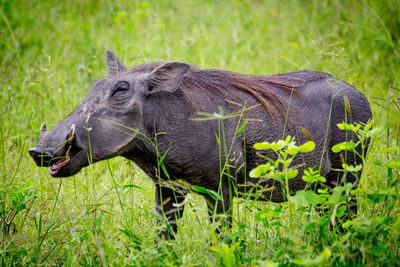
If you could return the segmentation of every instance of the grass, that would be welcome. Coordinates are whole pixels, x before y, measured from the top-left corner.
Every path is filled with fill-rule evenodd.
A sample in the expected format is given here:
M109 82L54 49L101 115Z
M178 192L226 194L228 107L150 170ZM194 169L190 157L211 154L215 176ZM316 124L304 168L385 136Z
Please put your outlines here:
M2 265L155 265L261 265L367 265L400 265L399 238L400 234L399 209L399 169L390 164L399 157L398 147L400 140L399 100L400 74L400 4L399 0L377 1L368 0L352 1L152 1L22 1L0 0L0 212L1 216L0 259ZM286 203L281 205L235 199L234 227L221 238L214 232L216 225L208 223L204 199L190 194L176 241L153 244L158 230L153 204L154 186L138 167L124 159L117 158L96 164L67 179L52 179L46 170L37 168L26 151L36 143L40 126L44 121L50 129L76 107L87 94L94 80L106 76L105 50L114 50L128 67L160 59L196 63L202 68L219 68L246 73L269 74L307 69L324 71L349 82L366 95L371 104L376 127L379 131L373 142L363 175L359 195L359 213L353 224L341 234L336 234L314 210L301 204L288 216ZM267 221L258 221L256 215L268 208L275 212Z

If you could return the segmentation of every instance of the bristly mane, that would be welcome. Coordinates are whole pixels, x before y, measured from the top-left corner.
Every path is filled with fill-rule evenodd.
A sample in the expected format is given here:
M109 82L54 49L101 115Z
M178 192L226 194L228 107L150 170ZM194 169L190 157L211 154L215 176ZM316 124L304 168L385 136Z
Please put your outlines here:
M276 117L271 106L271 102L283 115L284 109L280 97L274 91L269 88L273 86L277 87L289 94L301 95L301 93L294 89L304 85L305 81L297 77L290 77L280 74L264 76L258 75L252 75L232 72L223 70L213 69L198 69L194 66L192 64L190 69L183 77L179 87L184 93L190 103L194 104L192 100L190 91L194 88L204 91L216 91L222 94L227 100L229 97L227 88L231 88L243 91L252 96L259 101L271 116ZM154 62L138 66L130 70L132 72L150 72L163 63L164 62Z

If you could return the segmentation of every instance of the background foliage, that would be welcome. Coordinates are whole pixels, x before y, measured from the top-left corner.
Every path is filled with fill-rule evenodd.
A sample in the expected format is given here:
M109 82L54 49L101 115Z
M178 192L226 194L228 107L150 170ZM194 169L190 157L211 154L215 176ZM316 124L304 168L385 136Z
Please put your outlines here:
M399 166L393 163L399 157L400 73L400 4L398 0L377 1L371 0L349 1L255 1L84 1L0 0L0 225L0 261L2 265L53 264L77 265L270 265L283 264L317 265L400 264L399 242ZM114 50L128 67L156 60L172 60L196 63L202 68L220 68L255 74L269 74L307 69L325 71L352 84L367 96L371 104L378 134L374 140L364 173L359 196L359 215L343 233L337 234L311 209L300 205L294 214L285 214L285 205L236 200L234 223L232 232L224 233L228 240L223 240L214 232L215 226L208 223L204 200L194 195L190 196L176 241L154 245L157 228L153 205L153 185L133 163L117 158L88 167L72 178L52 179L46 170L37 168L26 151L36 143L40 124L45 121L50 129L76 107L87 94L94 80L106 76L105 50ZM268 207L271 211L262 222L254 217Z

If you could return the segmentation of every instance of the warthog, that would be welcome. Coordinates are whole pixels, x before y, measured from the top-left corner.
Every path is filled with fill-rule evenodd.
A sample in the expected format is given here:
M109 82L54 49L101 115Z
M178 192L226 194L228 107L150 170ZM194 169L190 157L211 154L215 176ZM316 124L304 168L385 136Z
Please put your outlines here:
M155 206L161 217L167 219L173 234L177 231L176 221L183 213L186 190L180 190L178 180L194 188L201 188L200 193L205 197L210 211L227 215L229 221L233 196L239 195L246 189L257 184L257 189L264 189L261 198L276 202L285 201L285 194L279 183L274 183L275 179L257 179L249 177L249 171L265 161L253 147L255 143L265 141L276 141L290 135L296 139L297 144L303 144L311 138L315 143L315 149L310 153L297 155L292 164L299 167L299 175L289 181L291 193L304 188L306 183L301 179L302 169L312 166L320 166L321 175L327 178L326 186L334 186L341 182L343 173L336 170L342 168L343 158L339 153L333 153L331 148L336 144L348 140L358 141L356 136L340 130L336 125L344 121L351 123L365 123L372 118L369 103L361 93L348 84L325 73L305 70L266 76L250 75L214 69L199 69L187 63L173 62L157 62L141 65L128 70L117 58L115 54L107 51L108 77L97 81L92 88L87 99L67 117L48 132L43 124L37 146L28 151L38 166L49 167L52 177L64 177L73 175L89 164L117 156L122 156L135 162L155 183ZM215 114L220 120L196 120L200 114ZM357 156L350 153L346 156L348 164L362 163ZM228 162L230 172L221 172L223 162ZM346 180L357 184L356 178L349 174ZM264 155L276 159L275 154L267 151ZM247 123L243 131L238 131L238 126ZM215 197L210 192L217 192L221 197ZM351 112L346 112L348 107L350 103ZM166 229L161 235L169 233Z

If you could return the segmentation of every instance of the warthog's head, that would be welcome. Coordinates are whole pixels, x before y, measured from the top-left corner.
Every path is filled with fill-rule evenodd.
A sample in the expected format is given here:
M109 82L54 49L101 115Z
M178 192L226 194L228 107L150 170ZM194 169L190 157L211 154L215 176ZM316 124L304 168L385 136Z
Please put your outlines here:
M152 94L163 91L171 92L177 89L181 78L190 68L188 64L176 62L169 62L160 64L148 71L144 68L127 70L123 64L119 61L114 53L107 51L108 78L97 81L91 90L87 99L66 118L51 130L47 132L45 124L41 125L41 134L37 145L28 151L38 166L50 167L50 174L55 177L64 177L73 175L83 168L91 163L116 156L126 154L134 145L135 136L142 130L143 119L142 112L143 101Z

